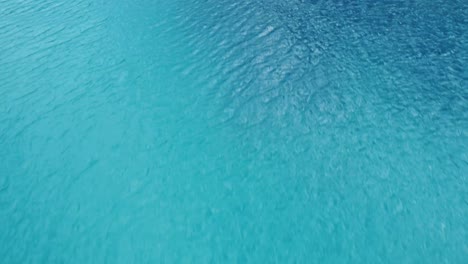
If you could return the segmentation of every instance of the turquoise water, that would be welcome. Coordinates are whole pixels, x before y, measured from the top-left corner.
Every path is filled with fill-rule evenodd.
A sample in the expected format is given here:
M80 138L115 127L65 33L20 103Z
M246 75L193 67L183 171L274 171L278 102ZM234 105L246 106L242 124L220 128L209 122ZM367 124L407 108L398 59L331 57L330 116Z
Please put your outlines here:
M468 170L467 3L459 0L370 1L281 0L245 1L223 0L185 1L153 0L130 1L0 0L0 263L465 263L468 259Z

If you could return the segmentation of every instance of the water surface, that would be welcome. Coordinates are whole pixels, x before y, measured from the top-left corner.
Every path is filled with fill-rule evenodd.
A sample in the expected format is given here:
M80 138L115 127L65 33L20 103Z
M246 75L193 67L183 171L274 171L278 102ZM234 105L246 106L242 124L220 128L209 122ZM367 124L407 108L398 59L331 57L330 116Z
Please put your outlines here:
M0 0L0 263L464 263L468 258L468 195L467 177L468 173L467 4L461 0L370 1L280 0L246 1L224 0L185 1L151 0L130 1Z

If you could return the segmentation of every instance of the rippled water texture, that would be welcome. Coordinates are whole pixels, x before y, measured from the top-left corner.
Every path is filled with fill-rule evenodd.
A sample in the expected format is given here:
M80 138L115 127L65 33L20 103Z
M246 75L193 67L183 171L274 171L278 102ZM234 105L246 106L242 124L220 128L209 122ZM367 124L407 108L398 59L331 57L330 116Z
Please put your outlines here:
M462 0L362 1L333 0L246 1L224 0L185 1L163 0L77 0L0 0L0 263L18 263L468 263L468 169L467 2Z

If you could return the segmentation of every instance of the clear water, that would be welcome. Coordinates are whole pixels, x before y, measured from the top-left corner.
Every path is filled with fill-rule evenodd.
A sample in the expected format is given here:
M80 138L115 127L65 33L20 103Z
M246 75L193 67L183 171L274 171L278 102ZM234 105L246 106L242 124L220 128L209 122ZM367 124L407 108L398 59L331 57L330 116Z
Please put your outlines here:
M468 259L468 172L467 1L457 0L372 1L278 0L249 1L221 0L187 1L161 0L79 0L0 0L0 263L465 263Z

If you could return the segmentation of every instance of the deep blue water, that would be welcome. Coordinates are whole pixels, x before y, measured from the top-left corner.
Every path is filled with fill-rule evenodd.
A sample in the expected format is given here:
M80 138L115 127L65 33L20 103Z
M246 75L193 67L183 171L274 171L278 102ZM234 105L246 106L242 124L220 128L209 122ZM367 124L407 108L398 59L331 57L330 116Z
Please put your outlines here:
M404 263L468 263L468 72L468 2L460 0L373 1L321 0L202 0L196 1L138 0L0 0L0 263Z

